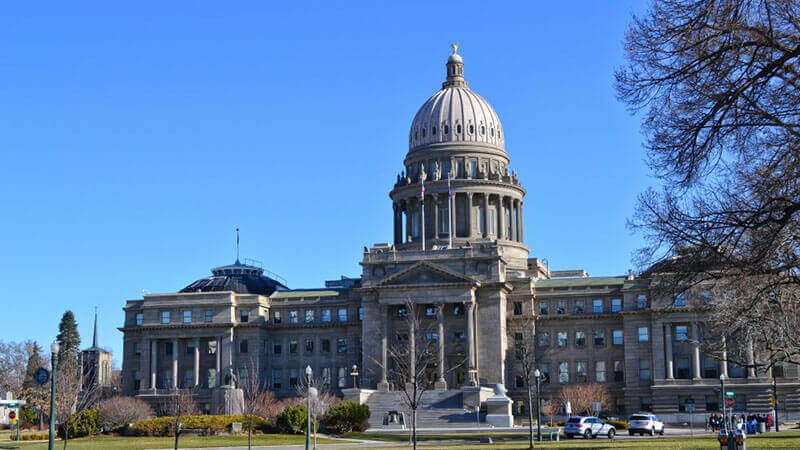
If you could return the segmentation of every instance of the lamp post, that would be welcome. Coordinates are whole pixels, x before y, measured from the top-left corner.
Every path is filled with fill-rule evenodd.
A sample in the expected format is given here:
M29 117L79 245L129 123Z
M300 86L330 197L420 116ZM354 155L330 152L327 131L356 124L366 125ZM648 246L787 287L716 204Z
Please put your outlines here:
M353 388L356 389L357 387L357 378L359 375L357 365L353 364L351 372L350 374L353 378Z
M55 425L56 403L55 399L56 393L56 379L58 359L58 354L60 347L58 342L54 341L51 345L51 388L50 411L49 434L48 450L54 450Z
M537 425L537 440L540 441L542 440L541 429L541 400L540 389L541 373L539 369L534 370L534 375L536 379L536 391Z
M725 431L726 436L728 432L727 416L726 405L725 382L725 374L720 374L721 392L722 401L723 415L723 424Z
M309 364L305 370L306 379L307 383L307 424L306 429L305 450L310 450L311 448L310 442L311 428L311 379L313 372Z

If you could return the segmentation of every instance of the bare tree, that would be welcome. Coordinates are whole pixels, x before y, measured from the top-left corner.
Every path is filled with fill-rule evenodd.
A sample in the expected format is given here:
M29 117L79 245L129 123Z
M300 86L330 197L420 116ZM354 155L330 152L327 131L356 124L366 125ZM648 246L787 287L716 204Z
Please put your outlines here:
M598 402L601 406L601 410L607 409L611 404L611 396L607 386L600 383L581 383L564 386L559 393L559 399L565 407L568 401L573 411L585 415L591 415L593 403Z
M711 335L724 336L733 328L749 342L758 339L769 344L765 367L777 363L800 364L800 330L797 319L800 278L800 158L800 3L790 0L653 0L650 10L641 17L635 17L625 40L628 64L616 72L617 95L635 111L643 111L649 165L664 186L662 191L649 190L642 195L630 227L643 233L648 244L637 253L638 264L650 274L665 273L669 275L662 287L667 292L684 292L710 283L734 291L714 297L709 303Z
M178 448L182 424L182 417L186 416L197 415L199 412L195 398L196 388L178 389L174 390L164 405L164 409L166 413L173 417L174 421L174 449L177 450Z
M408 298L404 306L405 310L404 325L400 327L397 334L387 349L389 367L384 368L388 375L389 381L395 385L400 393L400 401L411 415L411 441L413 448L417 449L417 412L421 405L424 392L430 388L429 372L438 366L438 339L444 339L435 332L436 326L432 321L427 323L422 320L418 305ZM450 367L441 370L452 371L457 367ZM436 314L441 314L442 305L438 305L439 310ZM381 361L375 361L379 366Z
M72 417L95 404L100 394L100 388L95 384L83 385L79 363L75 358L66 357L62 363L60 360L56 378L56 418L64 435L63 448L67 448L70 433L72 425Z

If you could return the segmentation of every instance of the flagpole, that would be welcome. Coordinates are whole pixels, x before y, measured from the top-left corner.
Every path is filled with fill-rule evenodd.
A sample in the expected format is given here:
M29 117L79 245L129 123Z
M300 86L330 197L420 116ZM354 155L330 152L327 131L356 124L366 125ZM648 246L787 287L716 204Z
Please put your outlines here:
M449 171L448 173L448 229L449 243L448 248L453 249L452 228L452 220L453 212L452 205L453 207L451 188L450 179L451 181L451 174Z

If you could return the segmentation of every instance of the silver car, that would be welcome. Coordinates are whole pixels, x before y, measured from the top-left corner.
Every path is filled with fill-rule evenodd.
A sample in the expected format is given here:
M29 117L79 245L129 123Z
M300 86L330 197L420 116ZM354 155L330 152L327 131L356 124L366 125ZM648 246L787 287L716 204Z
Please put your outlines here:
M615 427L609 424L605 423L600 419L596 417L576 416L568 419L564 426L564 432L567 438L571 438L577 436L581 436L587 439L593 438L599 436L606 436L610 439L613 439L616 433Z

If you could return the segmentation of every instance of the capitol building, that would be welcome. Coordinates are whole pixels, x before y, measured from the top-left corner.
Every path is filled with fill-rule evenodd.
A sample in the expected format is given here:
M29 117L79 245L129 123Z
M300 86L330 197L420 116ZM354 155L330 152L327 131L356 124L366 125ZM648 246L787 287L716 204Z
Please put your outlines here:
M699 343L704 335L706 292L694 291L671 297L658 296L650 289L657 271L590 277L583 269L553 271L526 246L523 208L536 208L535 201L526 202L526 189L515 171L509 170L513 149L506 149L503 123L488 101L469 87L462 58L455 45L447 60L444 83L414 115L400 174L385 174L392 183L393 241L364 247L361 277L327 281L318 289L293 289L258 266L240 261L211 269L211 275L172 293L151 294L125 302L122 391L155 404L178 389L192 387L203 410L215 413L214 391L255 369L267 387L279 396L294 396L308 364L331 392L341 395L359 386L358 399L371 406L375 425L396 393L389 350L403 334L409 302L432 331L427 337L437 343L436 362L428 367L431 393L442 408L437 418L435 404L428 413L432 421L458 420L468 397L482 399L481 391L503 383L514 402L514 414L521 414L528 395L514 349L529 339L526 324L535 323L536 365L543 375L542 396L556 398L562 386L593 381L607 385L613 399L605 413L621 416L646 409L670 421L688 421L685 405L694 402L697 416L722 410L719 375L727 375L726 390L735 391L737 411L767 412L771 409L772 378L778 379L779 414L800 412L800 382L797 367L776 367L765 373L705 356Z

